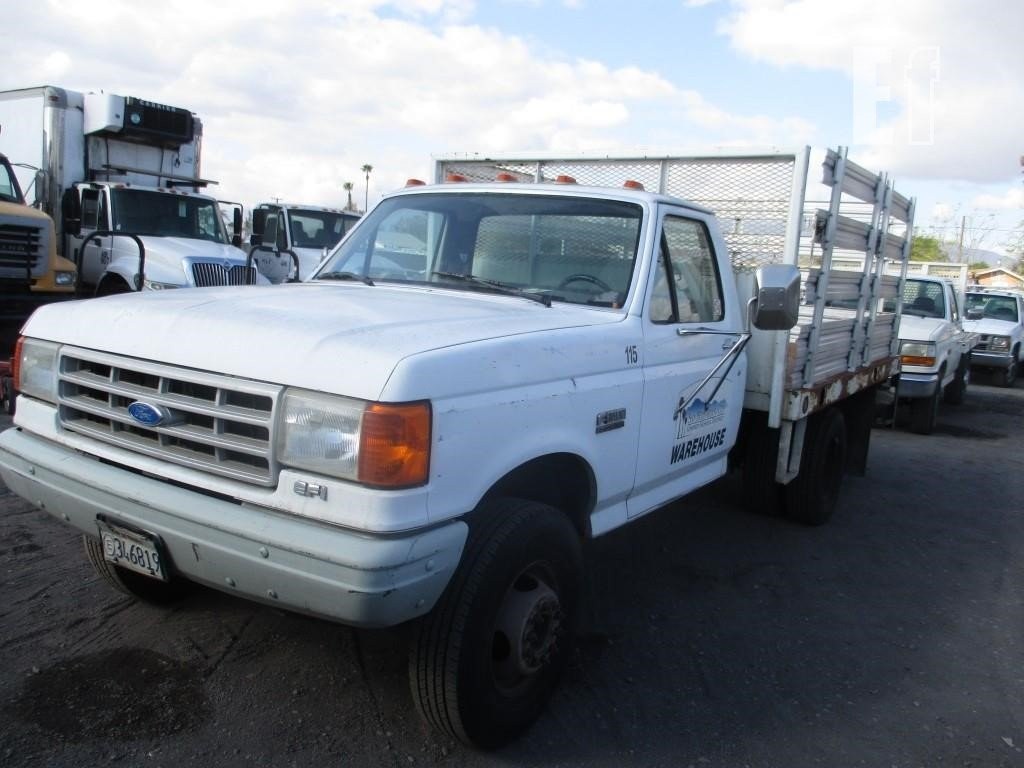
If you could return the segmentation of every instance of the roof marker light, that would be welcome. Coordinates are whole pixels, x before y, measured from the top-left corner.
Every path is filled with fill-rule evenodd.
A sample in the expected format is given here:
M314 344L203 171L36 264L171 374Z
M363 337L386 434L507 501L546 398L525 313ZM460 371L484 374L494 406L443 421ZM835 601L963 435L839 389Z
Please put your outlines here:
M464 175L452 172L449 172L446 176L445 182L467 182L468 178Z
M577 183L575 178L569 175L564 174L560 174L555 178L555 183L560 184L575 184Z
M501 172L496 175L495 180L499 182L509 183L510 182L517 182L518 180L513 174L506 172Z
M643 183L635 180L626 180L623 185L624 188L629 189L641 191L645 190Z
M405 187L421 186L425 185L425 182L419 179L413 178L408 178L405 184Z

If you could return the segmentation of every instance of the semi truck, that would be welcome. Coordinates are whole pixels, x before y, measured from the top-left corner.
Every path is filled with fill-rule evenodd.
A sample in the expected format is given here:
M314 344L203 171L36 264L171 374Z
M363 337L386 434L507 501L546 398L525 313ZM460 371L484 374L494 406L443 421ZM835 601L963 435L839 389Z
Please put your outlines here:
M36 170L15 169L23 174L32 173L40 206L55 221L57 250L77 266L77 292L88 296L139 290L255 283L255 269L246 265L246 255L241 249L241 214L234 216L235 232L226 232L216 199L200 192L213 181L201 178L202 122L187 109L101 92L80 93L51 85L0 92L0 121L6 153L14 162Z
M0 408L7 413L13 412L14 394L9 361L21 325L36 308L46 303L72 297L75 289L76 271L72 263L57 254L54 222L48 215L28 205L14 168L5 154L0 153ZM3 139L3 127L0 123L0 143Z
M519 736L542 712L572 649L595 540L737 470L751 510L811 525L826 523L838 505L844 473L866 471L876 390L899 366L896 324L902 277L886 274L885 263L908 260L914 203L838 149L824 155L822 178L832 197L802 237L810 149L786 152L647 158L437 160L436 184L415 183L383 197L305 282L276 286L125 295L42 308L29 320L18 345L19 400L13 427L0 435L0 475L9 488L81 533L89 562L106 583L142 601L166 602L191 583L357 627L408 626L411 697L425 721L448 736L485 749ZM858 280L835 279L831 257L850 251L865 255ZM813 250L812 283L801 290L799 266ZM847 203L870 207L867 221L844 216Z
M253 209L250 245L261 272L274 284L287 280L298 281L308 277L359 219L361 214L351 210L309 205L276 202L260 204Z

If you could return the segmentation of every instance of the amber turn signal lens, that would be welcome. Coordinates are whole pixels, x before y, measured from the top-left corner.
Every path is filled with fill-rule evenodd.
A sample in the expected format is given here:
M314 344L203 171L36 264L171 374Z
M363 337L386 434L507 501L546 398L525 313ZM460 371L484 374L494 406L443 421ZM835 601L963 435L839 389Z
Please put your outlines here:
M429 476L429 461L431 437L431 411L429 402L399 404L373 403L368 405L363 416L361 431L358 478L363 484L388 488L412 487L426 483Z

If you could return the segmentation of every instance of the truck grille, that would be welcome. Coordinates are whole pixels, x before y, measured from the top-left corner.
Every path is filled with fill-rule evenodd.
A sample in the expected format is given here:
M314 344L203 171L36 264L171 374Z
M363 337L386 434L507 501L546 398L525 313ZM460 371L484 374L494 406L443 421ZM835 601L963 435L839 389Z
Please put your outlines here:
M27 281L40 276L45 269L45 233L40 227L30 225L8 224L0 224L0 276L7 278L23 279Z
M259 382L216 375L67 347L62 351L59 370L59 417L63 428L134 452L249 483L273 487L279 470L274 459L275 409L281 388ZM133 418L128 409L134 403L144 403L163 416L159 425L146 425Z
M216 262L193 262L191 266L194 285L200 287L247 285L256 284L256 266L247 267L243 265L227 265Z

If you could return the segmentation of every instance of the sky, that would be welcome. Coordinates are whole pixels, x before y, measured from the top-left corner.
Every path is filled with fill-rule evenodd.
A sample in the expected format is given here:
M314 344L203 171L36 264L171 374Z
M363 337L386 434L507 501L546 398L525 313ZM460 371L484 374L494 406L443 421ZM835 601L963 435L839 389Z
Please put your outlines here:
M0 1L8 40L0 90L48 85L141 98L192 110L204 123L202 177L219 181L215 195L251 205L272 199L340 207L347 201L341 184L352 181L354 202L360 207L413 178L430 179L433 156L451 153L674 154L738 147L849 147L850 158L872 170L890 172L898 191L918 199L916 226L920 231L986 249L1000 256L1019 236L1024 214L1024 45L1024 4L993 0L639 0L361 0L199 1L73 0Z

